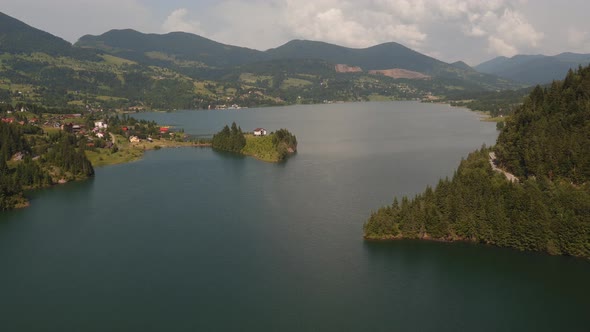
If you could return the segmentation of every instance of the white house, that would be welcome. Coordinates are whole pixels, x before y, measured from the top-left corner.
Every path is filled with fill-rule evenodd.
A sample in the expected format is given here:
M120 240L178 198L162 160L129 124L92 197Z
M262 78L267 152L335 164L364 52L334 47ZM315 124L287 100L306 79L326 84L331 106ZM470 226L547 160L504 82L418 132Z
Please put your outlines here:
M253 134L254 132L254 136L263 136L267 135L267 131L263 128L255 128Z
M104 133L100 132L96 133L96 135L97 137L102 139L103 137L104 139Z
M107 129L108 127L108 125L103 121L96 121L94 124L96 128L103 129Z

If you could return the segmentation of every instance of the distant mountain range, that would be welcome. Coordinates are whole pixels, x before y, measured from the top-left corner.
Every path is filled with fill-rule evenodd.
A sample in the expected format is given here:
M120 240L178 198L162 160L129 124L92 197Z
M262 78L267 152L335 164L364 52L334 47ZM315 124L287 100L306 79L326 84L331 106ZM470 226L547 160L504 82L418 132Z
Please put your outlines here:
M73 45L62 39L28 25L14 18L0 13L0 51L3 55L0 73L0 97L51 105L81 106L93 103L107 107L145 107L196 108L235 103L246 106L341 101L407 99L456 96L467 92L490 91L520 88L524 85L493 75L478 72L462 62L449 64L392 42L361 49L351 48L316 41L294 40L276 48L263 51L223 44L197 35L181 32L162 34L148 34L129 29L109 31L99 36L86 35Z
M74 46L98 49L108 53L139 61L155 62L168 61L190 61L213 67L230 67L264 61L291 59L309 59L322 60L335 64L343 64L360 67L365 71L399 68L428 74L432 74L443 69L448 69L449 65L443 62L419 53L397 43L387 43L363 49L354 49L322 42L303 40L293 40L279 47L266 51L262 51L222 44L197 35L181 32L174 32L166 34L146 34L130 29L124 30L112 30L99 36L85 35Z
M584 66L590 63L590 54L562 53L554 56L536 55L517 55L510 58L504 57L498 57L480 64L474 67L477 71L498 76L514 81L532 85L549 83L554 80L558 80L562 78L569 69L577 69L580 65Z
M494 76L480 73L463 63L449 64L410 49L400 44L392 42L361 49L345 47L318 41L294 40L276 48L262 51L222 44L194 34L177 32L165 34L146 34L130 29L126 30L112 30L99 36L85 35L74 46L97 49L110 54L149 64L162 66L180 71L192 77L210 74L211 70L225 69L251 65L256 63L272 61L299 60L314 60L324 62L332 66L343 65L357 68L354 72L377 73L394 78L418 78L431 77L462 81L483 89L499 89L516 87L516 85ZM227 75L227 71L222 71L223 75ZM195 71L195 67L202 68Z

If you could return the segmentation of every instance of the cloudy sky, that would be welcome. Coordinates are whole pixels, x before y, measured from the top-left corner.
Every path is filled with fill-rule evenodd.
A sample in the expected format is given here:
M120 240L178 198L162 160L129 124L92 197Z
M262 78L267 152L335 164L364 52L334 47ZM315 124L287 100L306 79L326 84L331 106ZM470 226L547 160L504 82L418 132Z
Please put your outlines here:
M590 54L590 21L586 17L590 9L590 0L384 0L119 0L0 0L0 10L31 25L73 42L85 34L101 34L111 29L132 28L143 32L162 33L173 31L183 31L195 33L220 42L263 50L279 46L293 39L306 39L323 41L351 47L366 47L385 42L394 41L447 62L462 60L474 65L499 55L510 56L517 54L545 54L552 55L567 51Z

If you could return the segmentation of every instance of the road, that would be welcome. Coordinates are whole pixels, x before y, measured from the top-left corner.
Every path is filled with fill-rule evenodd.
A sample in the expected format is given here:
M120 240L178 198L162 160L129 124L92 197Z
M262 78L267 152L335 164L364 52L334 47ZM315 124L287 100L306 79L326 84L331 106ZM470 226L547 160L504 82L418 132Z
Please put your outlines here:
M493 170L500 173L504 174L505 176L508 180L509 181L514 183L514 182L518 183L520 181L519 180L516 176L497 167L495 162L496 160L496 156L494 152L490 152L489 154L489 158L490 164Z

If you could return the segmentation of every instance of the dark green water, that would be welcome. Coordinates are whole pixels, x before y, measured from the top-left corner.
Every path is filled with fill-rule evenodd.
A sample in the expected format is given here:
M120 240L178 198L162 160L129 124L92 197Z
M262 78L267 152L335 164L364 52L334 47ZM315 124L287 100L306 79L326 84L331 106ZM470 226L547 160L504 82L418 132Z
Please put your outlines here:
M453 172L461 157L484 143L491 144L496 139L495 124L480 122L475 114L445 106L403 102L331 105L225 111L142 114L143 118L184 127L189 134L211 134L235 119L246 131L261 126L271 131L285 126L298 136L300 152L283 164L272 164L198 148L171 149L149 152L141 162L98 169L95 180L61 186L33 194L31 208L0 214L0 331L484 331L589 331L590 319L590 264L583 260L526 253L483 246L410 241L369 243L362 240L362 225L371 210L390 202L394 195L413 194Z

